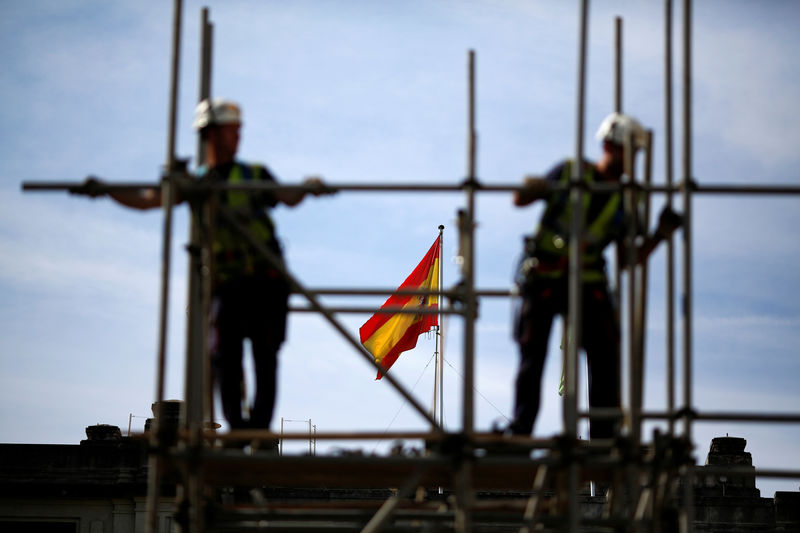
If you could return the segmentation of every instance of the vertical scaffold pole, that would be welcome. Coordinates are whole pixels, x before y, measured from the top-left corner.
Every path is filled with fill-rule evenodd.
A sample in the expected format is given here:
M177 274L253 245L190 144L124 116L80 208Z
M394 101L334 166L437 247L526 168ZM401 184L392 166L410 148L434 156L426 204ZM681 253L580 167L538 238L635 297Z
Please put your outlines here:
M666 312L667 316L666 333L667 411L669 415L668 428L670 436L674 434L675 386L674 301L674 241L672 235L667 239L666 264ZM665 174L666 184L669 188L673 183L673 142L672 47L672 0L665 0L665 166ZM672 208L673 202L673 196L670 191L666 197L667 206Z
M635 166L636 148L633 143L633 139L627 139L625 173L630 187L625 192L630 219L628 239L628 315L629 321L628 337L629 349L630 433L632 441L638 446L641 441L642 408L644 388L644 330L646 318L647 263L637 265L637 241L640 227L648 228L649 208L646 203L649 199L649 193L645 193L645 211L639 212L640 198L636 190L632 186L637 182ZM649 184L651 180L651 168L652 134L649 130L646 136L644 181ZM640 214L642 219L640 224Z
M188 307L185 382L186 415L183 428L188 432L192 444L199 443L210 398L206 391L210 380L206 371L204 324L206 298L203 289L205 275L204 268L204 233L201 226L203 201L199 199L190 199L191 219L189 255L189 282ZM207 41L209 25L208 18L208 8L203 8L201 15L201 49L200 100L209 96L209 76L210 60L208 56L209 50ZM203 143L199 140L197 160L200 164L204 157Z
M203 216L207 203L204 199L192 198L189 202L191 215L189 239L188 306L185 363L185 414L183 428L188 436L187 447L197 449L203 447L203 432L207 423L211 428L213 399L211 392L210 363L206 353L206 318L208 314L209 282L207 237L208 229L204 224L209 218ZM204 480L203 469L187 465L184 474L183 496L189 501L188 514L190 532L203 531L205 517L203 507ZM210 97L211 40L211 27L208 8L202 8L201 21L199 100ZM205 161L205 147L203 141L199 137L197 148L197 160L198 166Z
M582 300L582 254L581 248L583 228L583 197L582 178L584 171L583 149L586 53L588 26L588 0L581 0L579 39L575 150L575 163L572 167L570 194L570 201L572 210L571 235L569 244L568 317L566 380L566 392L564 396L564 423L566 436L572 441L577 440L577 363L581 336ZM578 465L574 461L569 464L568 481L568 532L577 533L579 524L578 494Z
M161 199L164 212L164 223L163 232L159 330L156 387L156 408L154 424L151 430L150 440L151 448L148 472L148 496L146 510L146 529L148 533L156 533L158 518L158 495L161 483L160 461L158 456L164 443L161 433L164 431L163 416L163 406L165 383L167 326L168 320L169 277L171 262L172 213L174 194L174 180L176 168L175 148L178 81L180 46L180 34L182 11L182 0L174 0L173 35L171 65L171 79L167 153L165 175L162 181Z
M584 106L587 0L582 0L578 76L578 86L575 165L572 165L570 200L572 211L570 247L569 252L569 285L568 320L566 379L566 387L564 413L565 432L572 436L577 436L577 360L580 343L581 311L581 253L583 197L584 192L581 186L581 177L583 173L583 154Z
M622 111L622 21L621 17L615 17L615 30L614 34L615 38L615 44L614 77L615 81L614 90L614 110L620 114Z
M635 360L635 369L633 393L631 404L631 438L639 454L642 440L642 416L645 385L645 372L646 364L645 349L647 317L648 287L648 262L646 258L640 266L632 265L631 276L638 270L638 275L636 279L635 308L631 310L633 318L634 336L635 345L631 353ZM632 467L633 484L630 488L633 501L639 502L643 505L650 493L646 490L642 492L642 482L644 478L644 472L637 461ZM643 182L647 187L652 183L652 167L653 133L651 129L646 131L644 171ZM639 214L639 197L635 198L634 204L637 216L641 214L643 222L642 226L646 236L649 225L650 211L650 191L644 191L643 210Z
M636 248L639 225L638 216L637 194L633 186L636 182L635 161L636 157L634 140L632 131L624 141L624 152L623 179L626 186L623 194L628 221L628 229L626 237L626 247L627 285L626 298L627 319L628 403L629 407L627 417L630 440L636 447L640 443L641 395L641 358L638 351L636 306L637 294L637 279ZM636 464L629 461L625 466L628 488L632 502L638 501L639 491ZM622 487L617 484L616 488L621 491Z
M208 421L210 427L215 427L214 420L213 384L210 357L208 356L206 342L208 338L207 321L210 311L211 277L211 241L208 232L197 235L202 238L201 245L205 243L204 253L201 257L201 278L200 289L203 295L203 307L199 319L202 344L204 383L204 421ZM208 8L204 8L201 16L202 32L202 38L201 72L199 96L201 100L211 97L211 75L213 51L213 25L209 20ZM198 134L197 166L205 163L205 143ZM206 224L210 224L210 216L205 216ZM204 209L208 213L209 207L206 202ZM196 216L193 211L192 218ZM202 230L199 228L191 231Z
M622 45L623 39L622 34L623 22L621 17L615 17L614 33L615 31L614 76L615 85L614 88L614 111L618 113L622 113ZM619 260L622 255L619 249L619 243L615 243L615 255L614 282L615 299L618 304L615 311L617 324L621 324L622 280L622 266ZM617 347L617 354L616 352L618 373L617 379L620 386L623 382L622 375L622 354L621 349L622 343L620 342Z
M189 280L187 334L185 379L186 413L185 428L193 438L200 436L206 421L211 422L211 408L213 404L210 392L210 371L205 351L205 318L207 314L208 291L206 286L208 279L207 250L205 248L206 233L202 226L204 203L203 199L190 199L191 217L188 281ZM210 97L211 39L211 29L208 8L203 8L201 15L201 44L199 100ZM198 167L205 161L205 147L202 139L198 139L197 152Z
M211 81L213 30L213 25L210 20L208 7L204 7L201 12L201 45L200 68L199 91L199 101L211 97ZM197 151L197 167L205 162L205 143L198 134Z
M475 90L475 52L470 50L468 56L468 173L466 183L467 207L463 215L460 228L461 238L462 269L465 311L464 322L464 370L462 428L467 441L471 439L474 429L474 330L477 307L474 286L475 282L474 269L474 237L476 170ZM472 496L472 477L471 462L463 461L458 470L458 511L456 519L456 530L463 532L471 531L470 513Z
M692 174L691 75L691 41L692 21L691 17L692 5L691 0L683 0L683 29L684 35L683 58L683 167L683 207L684 211L683 240L683 370L684 392L683 406L684 412L684 436L689 443L692 439L692 363L692 249L691 236L692 232L691 191L693 180ZM693 465L688 465L684 482L684 503L681 519L683 532L691 533L693 529Z
M648 281L649 263L646 259L639 267L639 275L637 293L637 307L636 311L637 321L637 350L640 361L638 394L637 405L638 410L637 431L641 438L641 413L643 406L645 391L646 360L645 353L648 298ZM652 182L653 142L653 130L647 130L646 135L645 160L644 162L643 181L646 187L650 186ZM649 227L651 204L651 195L649 191L645 191L643 200L644 204L642 213L643 225L646 234Z
M464 391L463 431L468 434L474 430L474 399L473 395L474 385L474 322L476 305L474 291L474 237L476 166L475 98L475 60L474 51L470 50L469 55L469 149L467 199L467 225L468 237L466 241L467 247L464 251L464 272L468 314L465 326L465 368Z

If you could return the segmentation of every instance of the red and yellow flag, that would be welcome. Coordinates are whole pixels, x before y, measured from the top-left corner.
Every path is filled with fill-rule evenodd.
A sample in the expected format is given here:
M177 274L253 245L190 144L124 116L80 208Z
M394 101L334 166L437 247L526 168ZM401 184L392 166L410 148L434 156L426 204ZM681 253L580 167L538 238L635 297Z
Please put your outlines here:
M370 352L382 368L375 379L381 379L382 375L390 368L402 352L412 349L416 346L419 335L438 325L438 313L415 314L406 312L393 314L377 312L360 329L360 339L365 348ZM403 283L398 287L398 291L415 289L437 291L439 287L440 237L437 237L427 254ZM431 310L438 309L438 295L422 295L392 294L380 308L401 307L405 309L421 308Z

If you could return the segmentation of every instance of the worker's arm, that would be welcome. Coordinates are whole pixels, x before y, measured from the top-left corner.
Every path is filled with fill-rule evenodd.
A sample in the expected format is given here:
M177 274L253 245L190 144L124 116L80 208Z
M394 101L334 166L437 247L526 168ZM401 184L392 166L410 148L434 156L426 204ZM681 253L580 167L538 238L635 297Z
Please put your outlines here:
M161 207L162 203L161 198L161 188L152 187L135 189L127 189L107 190L108 184L100 179L91 177L86 179L82 186L72 191L79 194L85 194L94 198L100 196L107 195L117 202L127 207L144 210ZM176 191L174 204L180 203L180 199Z
M548 193L548 188L547 179L537 176L529 175L524 178L522 186L514 191L513 196L513 201L514 205L520 207L528 205L539 199L544 198Z
M652 234L647 236L644 241L638 248L636 252L636 263L639 264L643 263L662 241L667 239L681 226L683 221L682 217L670 208L666 206L659 216L659 222L657 228ZM623 267L627 265L627 250L625 246L618 246L618 261Z
M283 189L275 191L274 196L277 201L288 206L294 206L300 203L308 193L317 196L328 194L333 194L335 191L324 184L321 178L313 176L306 178L303 182L303 186L312 187L311 191L301 190L295 190Z
M147 189L129 190L123 190L113 191L109 193L110 197L117 202L125 206L137 209L144 210L161 207L161 193L160 189L148 188Z

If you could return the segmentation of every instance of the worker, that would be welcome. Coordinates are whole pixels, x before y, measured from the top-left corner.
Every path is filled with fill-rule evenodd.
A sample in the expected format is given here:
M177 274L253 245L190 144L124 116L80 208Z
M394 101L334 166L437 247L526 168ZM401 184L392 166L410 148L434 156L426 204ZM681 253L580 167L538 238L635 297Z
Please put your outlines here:
M556 190L553 184L567 184L572 176L574 161L566 160L557 165L544 177L527 176L521 187L514 192L513 203L520 208L541 199L547 200L536 234L527 238L517 280L521 296L521 305L515 317L514 335L520 351L520 363L516 377L513 418L505 431L511 434L531 435L539 409L541 381L553 319L557 314L565 318L568 307L568 281L571 216L571 201L568 189ZM620 404L619 362L618 355L620 336L615 304L610 296L605 268L604 249L612 242L618 242L620 264L624 265L625 252L623 240L629 226L620 191L598 192L586 191L583 196L582 257L581 275L582 291L582 346L586 351L588 371L589 404L591 408L618 408ZM636 151L644 146L646 132L633 117L613 112L600 125L597 135L602 144L602 155L598 163L584 162L581 181L590 186L594 183L620 183L628 147L632 152L631 162L635 160ZM662 239L669 237L681 224L681 217L666 207L660 216L657 230L643 240L637 251L636 261L644 261ZM590 421L590 438L612 438L615 434L616 420L598 418Z
M303 182L304 188L261 191L222 190L209 198L214 206L210 211L213 252L211 256L211 297L208 344L215 381L218 387L224 415L231 429L268 429L273 415L276 391L277 353L285 338L289 284L281 274L283 258L274 225L266 209L281 203L292 207L301 202L307 191L317 195L331 192L318 177L310 177ZM278 181L265 166L245 163L236 159L242 122L240 106L230 100L214 99L201 101L196 108L193 125L205 143L205 164L197 170L199 183L272 183ZM109 193L118 203L138 209L147 209L161 206L160 191L154 187L137 190L119 190ZM243 408L243 344L245 339L250 339L255 371L255 393L251 406ZM230 214L278 259L279 265L272 264L247 240L225 213ZM185 199L191 189L178 187L177 204ZM86 190L98 189L99 181L91 179L86 185Z

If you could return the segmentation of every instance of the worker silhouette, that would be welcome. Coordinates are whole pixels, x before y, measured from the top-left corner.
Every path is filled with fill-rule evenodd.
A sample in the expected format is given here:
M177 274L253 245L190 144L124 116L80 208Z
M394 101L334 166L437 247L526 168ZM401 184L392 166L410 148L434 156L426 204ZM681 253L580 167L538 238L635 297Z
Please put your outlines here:
M568 275L572 212L569 190L550 190L549 184L560 183L567 184L571 178L574 161L566 160L555 166L544 178L528 176L514 194L513 201L516 206L526 206L542 198L547 203L536 233L527 240L517 279L521 295L521 305L515 318L514 337L519 346L520 362L516 378L513 418L506 431L512 434L531 434L539 410L541 381L553 319L557 314L566 317L568 301ZM583 196L582 263L582 332L581 345L586 351L588 369L589 405L593 408L614 408L620 406L619 362L617 356L621 336L614 303L610 297L603 253L609 243L619 242L620 258L626 258L623 242L629 223L620 191L587 192ZM627 150L637 151L645 143L645 132L635 118L614 112L602 122L596 136L602 143L603 155L597 163L584 162L581 180L585 183L620 183ZM637 261L644 261L661 240L670 236L681 225L681 217L666 207L660 215L657 230L645 238L637 251ZM607 419L590 420L590 438L612 438L615 434L615 421Z
M277 353L285 338L289 288L289 284L280 271L283 266L281 249L268 209L280 203L290 206L298 205L307 193L304 189L263 190L258 192L229 189L221 190L208 198L213 207L207 210L211 232L211 301L209 317L209 349L215 382L218 387L224 416L232 429L268 429L273 415L276 391ZM206 155L205 164L197 170L199 184L273 183L278 181L264 165L244 163L236 159L240 138L241 112L239 105L230 100L214 99L201 101L196 108L193 125L205 143ZM137 190L119 190L109 194L119 203L139 210L161 206L159 189L148 188ZM243 345L245 338L250 340L254 362L255 392L252 405L243 407ZM311 177L302 182L314 196L331 192L319 178ZM271 252L280 264L271 264L242 233L242 228ZM92 180L86 185L89 190L100 182ZM186 200L179 192L176 203Z

